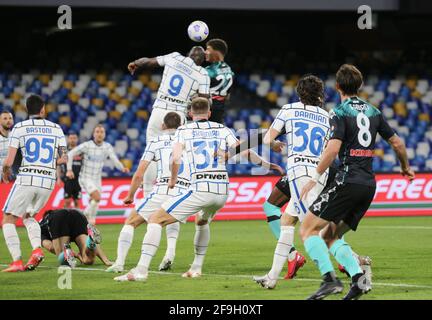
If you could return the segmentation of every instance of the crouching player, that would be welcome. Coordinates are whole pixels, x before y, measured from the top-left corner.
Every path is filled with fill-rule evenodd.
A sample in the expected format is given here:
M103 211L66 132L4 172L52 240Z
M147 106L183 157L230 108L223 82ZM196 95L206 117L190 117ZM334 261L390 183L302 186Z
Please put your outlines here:
M174 139L174 133L181 123L183 119L175 112L169 112L164 117L162 127L164 134L154 139L147 145L139 165L132 179L131 187L124 201L126 205L133 203L135 194L142 182L145 173L152 161L155 161L157 166L157 181L152 191L139 203L135 207L131 214L126 221L121 231L118 239L117 258L114 264L105 271L109 272L123 272L124 268L125 260L133 240L134 230L140 225L147 222L151 214L155 211L160 208L163 202L186 191L190 185L190 175L189 166L184 163L180 167L178 180L174 188L168 188L168 182L171 175L170 166L170 161ZM166 226L167 242L167 251L159 267L160 272L170 269L174 261L176 244L180 228L180 224L177 222Z
M57 256L60 264L67 264L73 268L76 266L76 257L85 265L90 265L94 264L96 255L106 265L111 265L111 263L102 250L99 244L101 240L100 233L93 225L89 224L85 216L79 211L75 209L60 209L56 210L49 210L45 212L43 218L39 223L41 230L42 247ZM71 242L75 242L79 249L79 254L75 254L72 250L70 244Z
M161 207L149 217L147 231L142 244L141 257L136 268L132 269L129 273L115 278L116 281L145 281L148 276L148 269L152 259L158 249L161 237L162 227L178 222L186 222L187 218L199 212L196 217L196 231L194 240L195 250L195 258L189 271L183 274L183 277L197 277L201 276L204 259L210 239L209 223L217 212L224 206L228 197L229 181L225 161L219 161L215 154L219 148L227 151L229 147L235 147L239 142L232 132L221 124L208 121L211 113L208 100L204 98L197 98L192 101L191 111L193 122L178 128L175 137L175 142L173 146L171 165L171 176L167 187L174 188L178 180L183 152L185 149L191 172L191 186L187 191L164 202ZM279 166L268 163L251 151L246 150L245 154L249 156L252 162L265 166L271 169L282 170Z

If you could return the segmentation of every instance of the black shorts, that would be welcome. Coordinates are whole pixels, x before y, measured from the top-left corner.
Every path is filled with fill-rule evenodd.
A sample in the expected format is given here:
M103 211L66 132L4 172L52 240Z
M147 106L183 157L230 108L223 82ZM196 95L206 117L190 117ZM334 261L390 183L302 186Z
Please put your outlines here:
M289 183L288 178L287 176L282 176L278 181L275 186L289 199L291 198Z
M69 236L71 241L74 241L76 237L83 234L87 236L87 226L88 222L86 218L83 214L76 210L59 210L51 215L49 222L49 230L52 240L56 239L60 237Z
M364 185L348 183L341 183L336 180L326 186L317 199L310 207L309 210L317 216L327 221L338 223L342 221L355 231L360 221L369 208L374 198L376 187Z
M74 179L72 180L66 179L64 183L64 199L69 199L71 198L76 200L81 199L81 188L79 184L78 179Z
M216 123L224 124L224 118L225 112L223 108L212 108L211 111L211 115L209 119L209 121L218 122Z

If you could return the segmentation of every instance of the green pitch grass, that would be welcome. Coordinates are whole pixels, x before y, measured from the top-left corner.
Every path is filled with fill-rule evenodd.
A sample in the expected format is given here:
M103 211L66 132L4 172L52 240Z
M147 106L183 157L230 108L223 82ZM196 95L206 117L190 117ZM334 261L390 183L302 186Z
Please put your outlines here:
M294 281L280 280L275 290L265 290L252 281L251 276L265 274L271 266L275 241L264 221L235 221L230 222L214 222L211 226L211 240L204 267L202 279L183 279L180 274L187 270L193 259L193 246L194 224L182 225L177 248L177 255L172 271L165 273L150 273L148 281L144 283L118 283L112 280L115 275L104 272L105 268L99 260L95 265L72 271L72 290L60 290L57 285L59 277L56 256L46 252L46 259L36 271L14 274L0 273L0 299L209 299L303 299L316 290L320 283L319 274L313 263L309 260ZM359 254L370 256L373 261L374 289L362 299L432 299L432 218L418 218L372 218L364 219L357 233L350 233L346 238ZM99 226L103 236L103 248L111 259L115 259L117 238L122 225ZM127 260L127 268L133 267L139 259L140 247L146 226L142 226L136 231L134 242ZM30 249L25 229L20 228L19 233L25 259L30 255ZM10 262L10 257L1 234L0 243L0 264L4 265ZM164 234L161 246L151 266L151 270L156 270L163 256L165 248ZM345 293L349 286L346 276L340 274L345 284ZM298 239L297 246L300 251L305 251ZM329 299L340 299L343 295L336 295Z

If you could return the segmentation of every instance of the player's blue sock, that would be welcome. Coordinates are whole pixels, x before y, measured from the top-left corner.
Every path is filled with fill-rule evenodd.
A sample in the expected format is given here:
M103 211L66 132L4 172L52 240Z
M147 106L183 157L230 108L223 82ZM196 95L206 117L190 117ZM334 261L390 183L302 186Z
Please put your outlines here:
M357 274L363 274L362 270L359 265L357 260L354 256L351 248L348 243L346 243L343 239L339 239L333 243L333 244L330 248L330 252L335 258L345 269L349 274L352 277Z
M91 250L94 250L96 247L96 243L94 243L90 237L87 237L86 242L86 247Z
M310 257L315 263L319 269L322 276L329 272L334 272L334 269L330 259L327 246L324 240L318 235L308 237L304 243L306 251Z
M280 219L281 215L280 208L266 201L263 206L264 212L266 213L267 219L268 224L271 231L273 233L277 240L279 239L280 235Z

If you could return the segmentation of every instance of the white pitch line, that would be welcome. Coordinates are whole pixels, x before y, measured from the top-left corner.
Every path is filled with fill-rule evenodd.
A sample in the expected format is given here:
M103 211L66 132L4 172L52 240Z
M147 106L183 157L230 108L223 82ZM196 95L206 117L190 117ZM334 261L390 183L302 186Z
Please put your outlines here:
M396 287L410 288L425 289L432 289L432 285L420 285L397 283L389 283L373 282L372 284L373 286ZM206 273L202 275L204 276L223 277L244 279L248 279L252 280L253 276L251 275L242 275L220 274L208 274ZM94 271L105 272L105 269L95 268L89 268L77 267L72 270L81 271ZM152 274L165 275L177 275L181 277L182 273L169 272L155 271L148 271ZM300 278L296 278L292 281L307 282L322 282L322 279ZM44 266L40 266L37 268L52 269L58 269L58 267ZM0 263L0 267L6 267L9 265L1 264ZM107 273L107 275L116 275L113 273ZM341 281L348 284L348 281ZM280 280L284 279L281 276L279 279Z

